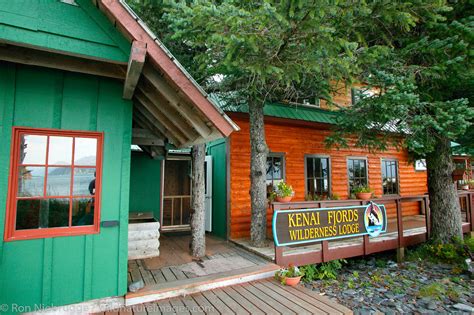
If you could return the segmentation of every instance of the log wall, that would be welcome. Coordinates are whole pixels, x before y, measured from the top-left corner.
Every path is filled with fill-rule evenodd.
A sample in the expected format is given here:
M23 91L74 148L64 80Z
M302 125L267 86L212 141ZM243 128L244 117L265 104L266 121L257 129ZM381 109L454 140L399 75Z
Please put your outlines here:
M295 193L294 201L303 201L305 197L305 154L322 154L330 156L331 170L331 193L336 194L342 199L348 199L347 157L355 156L360 157L367 157L368 163L369 186L374 190L376 196L382 196L381 158L393 158L399 161L400 196L422 195L427 192L427 175L425 171L415 171L413 164L408 162L408 155L406 151L398 151L394 149L385 152L374 154L359 148L339 149L326 149L324 143L325 137L330 134L330 130L326 127L320 125L304 123L293 120L281 120L266 118L266 140L271 152L281 152L285 154L286 168L286 182L293 186ZM230 117L238 124L241 130L232 134L229 141L230 145L230 238L249 237L250 225L250 170L250 144L248 115L229 113ZM407 204L403 206L403 215L415 215L420 213L420 208L418 202L411 205ZM388 217L396 217L396 209L388 207ZM269 207L267 217L269 232L271 228L271 211Z

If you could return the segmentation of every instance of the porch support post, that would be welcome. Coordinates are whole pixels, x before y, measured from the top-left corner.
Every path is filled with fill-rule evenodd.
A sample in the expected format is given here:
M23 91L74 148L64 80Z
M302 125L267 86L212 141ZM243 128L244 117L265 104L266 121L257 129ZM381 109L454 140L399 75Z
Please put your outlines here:
M193 257L198 258L204 257L206 252L205 235L205 182L204 175L205 153L205 144L193 145L192 154L192 194L191 198L192 204L191 227L191 253Z

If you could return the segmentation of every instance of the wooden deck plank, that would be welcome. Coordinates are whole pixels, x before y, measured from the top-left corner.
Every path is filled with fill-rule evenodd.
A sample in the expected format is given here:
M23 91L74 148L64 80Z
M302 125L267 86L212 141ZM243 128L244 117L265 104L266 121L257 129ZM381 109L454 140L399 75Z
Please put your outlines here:
M165 300L159 301L157 304L160 310L161 314L166 315L170 315L175 314L173 307L168 299Z
M184 272L175 267L170 267L170 269L174 275L175 275L178 280L183 280L188 278Z
M173 281L177 280L176 276L173 273L170 268L171 267L163 267L165 268L161 268L161 270L167 282L172 281Z
M239 304L221 289L216 289L212 292L223 302L231 309L238 314L249 314L249 312Z
M311 301L310 299L305 299L301 296L307 296L300 293L298 294L293 294L300 291L292 291L290 286L283 287L279 284L271 280L261 281L260 283L268 288L273 291L280 294L289 300L294 301L298 301L297 304L314 314L342 314L335 309L326 306L325 304L319 303L315 300ZM323 304L323 307L319 307Z
M263 285L259 282L252 282L254 283L249 283L249 286L252 286L268 296L282 305L287 308L291 310L297 314L310 314L311 312L297 304L293 301L289 301L286 296L283 296L268 288Z
M247 310L250 314L255 315L261 315L265 314L258 307L253 304L247 299L237 291L233 289L233 285L228 287L223 287L222 290L231 297L239 304Z
M148 315L160 315L162 314L157 303L147 303L145 305Z
M203 293L196 293L198 294L193 294L192 296L195 301L203 310L206 314L214 315L218 315L219 313L215 307L201 294Z
M155 270L151 270L151 272L154 278L156 283L159 284L167 282L160 268Z
M142 267L139 267L140 274L142 275L143 280L146 286L147 285L151 285L156 284L156 283L150 271L146 270Z
M182 301L190 313L194 314L197 313L203 313L203 311L200 307L194 300L190 295L182 297Z
M298 290L294 287L286 286L284 291L291 292L293 295L298 297L298 299L303 300L313 305L327 313L332 314L343 314L344 310L337 307L332 307L331 301L326 297L321 296L317 293L307 294L302 292ZM309 289L301 288L306 291L310 291ZM267 285L269 282L263 283ZM275 282L274 285L278 285Z
M248 284L244 284L243 287L245 289L260 299L264 300L273 307L283 314L298 314L292 309L287 307L288 301L285 301L282 303L275 299L271 296L272 294L268 294L249 283Z
M235 291L245 298L246 300L250 302L254 305L261 311L265 314L282 314L279 312L274 308L273 307L274 305L267 304L269 300L263 301L261 298L254 295L250 292L245 289L242 285L235 285L230 288Z
M201 293L203 294L203 296L214 306L219 313L224 314L236 314L233 311L211 291L205 291Z
M189 310L187 308L180 297L174 297L176 298L172 298L169 300L172 307L173 307L176 314L190 314Z
M302 294L312 297L320 302L325 304L345 314L352 314L352 312L347 308L338 303L335 302L326 297L318 295L318 294L312 291L301 286L292 287L297 290Z

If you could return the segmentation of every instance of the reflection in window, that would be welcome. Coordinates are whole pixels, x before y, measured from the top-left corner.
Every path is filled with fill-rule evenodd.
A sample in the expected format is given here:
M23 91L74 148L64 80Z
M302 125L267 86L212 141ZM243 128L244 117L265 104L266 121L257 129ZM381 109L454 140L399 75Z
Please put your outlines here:
M355 188L359 187L368 186L367 169L367 161L364 159L359 159L351 158L347 160L348 168L349 192L353 192Z
M43 165L46 161L46 148L47 136L37 135L22 135L20 141L20 145L19 164L39 164Z
M266 173L267 195L273 191L273 189L280 181L284 180L284 154L279 154L271 153L267 158Z
M42 196L44 193L45 167L27 166L20 166L18 174L18 184L17 197L27 197Z
M48 160L48 165L71 165L72 161L72 149L73 137L64 137L52 136L49 137Z
M399 193L398 176L398 162L395 160L382 160L382 177L383 193L384 195L397 194Z
M13 187L11 203L12 210L8 209L8 215L16 214L14 220L13 235L15 231L35 230L51 228L94 225L96 212L96 181L98 146L101 135L81 137L82 132L63 132L60 136L58 130L51 134L46 131L40 131L33 129L20 129L15 132L13 141L16 145L14 156L18 157L12 168L18 170L14 176L17 184Z
M330 189L329 162L329 158L323 157L306 157L306 190L308 197L312 199L316 199L322 197L328 197Z

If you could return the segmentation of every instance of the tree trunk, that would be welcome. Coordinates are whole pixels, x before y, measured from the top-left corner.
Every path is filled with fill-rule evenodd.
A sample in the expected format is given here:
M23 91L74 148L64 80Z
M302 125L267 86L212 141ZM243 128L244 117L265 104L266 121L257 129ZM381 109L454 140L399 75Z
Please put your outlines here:
M452 242L454 237L462 238L461 214L457 190L453 182L452 175L454 168L452 160L450 143L449 139L444 138L439 140L433 153L429 154L426 159L428 172L428 188L430 201L431 221L431 239L438 242L447 243Z
M205 238L205 182L204 175L205 153L205 144L194 145L192 151L192 199L191 234L191 251L193 257L200 258L205 256L206 249Z
M267 207L266 184L266 162L268 149L265 138L264 121L264 114L263 112L264 104L256 102L249 102L250 135L251 153L250 177L251 181L251 187L250 191L251 201L251 241L254 246L261 247L265 246L266 236L266 215Z

